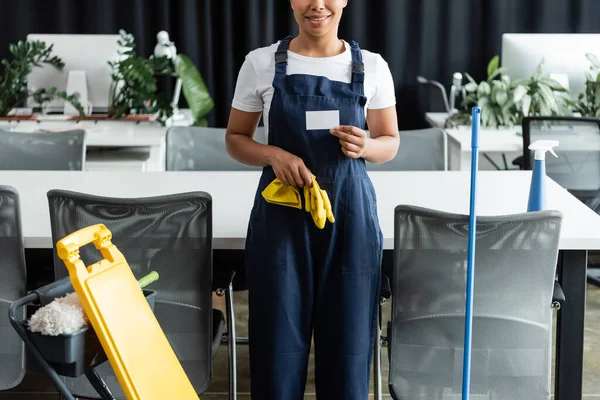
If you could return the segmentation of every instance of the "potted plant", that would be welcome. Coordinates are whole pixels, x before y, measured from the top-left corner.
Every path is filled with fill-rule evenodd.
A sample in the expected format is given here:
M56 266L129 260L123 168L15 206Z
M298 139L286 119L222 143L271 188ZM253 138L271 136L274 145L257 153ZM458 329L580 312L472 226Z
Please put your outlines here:
M115 61L108 61L111 70L111 82L109 90L109 101L108 118L126 118L134 114L155 114L158 121L163 122L171 116L173 111L167 95L157 91L157 75L172 75L174 71L171 64L167 58L152 56L146 59L138 55L135 49L136 45L133 36L122 30L120 32L121 37L118 42L119 48L118 53L119 59Z
M499 66L499 58L496 54L488 63L486 80L478 83L466 72L465 75L469 81L464 88L465 95L457 112L448 119L447 124L451 126L470 124L471 112L472 107L476 106L481 108L481 126L489 128L510 127L520 124L523 115L562 115L568 113L567 101L554 93L567 93L566 89L553 79L542 75L543 67L543 59L532 76L520 81L512 82L508 75L503 75L504 69Z
M556 93L561 93L568 94L568 90L562 86L559 82L542 74L544 60L542 60L531 77L525 79L515 83L514 92L514 100L520 115L519 121L524 116L530 116L537 115L542 116L563 115L567 115L571 114L567 101L567 96L561 96Z
M595 54L587 53L586 57L590 62L590 71L585 71L586 81L586 86L585 93L580 93L577 101L568 100L568 104L572 106L575 110L585 117L595 117L600 118L600 61Z
M53 46L41 41L20 41L15 44L9 44L9 50L13 57L11 61L3 58L1 62L4 67L4 71L0 83L0 118L6 119L19 117L9 117L12 110L20 106L31 96L37 102L41 104L54 98L60 98L70 103L83 115L84 111L76 95L69 95L63 91L59 91L56 87L42 88L30 92L27 87L27 78L34 67L38 67L44 64L49 65L61 71L66 64L58 57L52 55Z
M173 108L166 94L158 91L157 84L157 77L161 75L168 75L180 78L182 83L182 90L194 117L195 125L207 125L205 117L214 105L213 101L200 74L189 58L184 54L178 54L172 62L165 56L151 56L147 59L137 55L135 49L136 45L133 35L121 30L119 44L119 60L108 62L112 70L109 98L109 118L131 118L131 114L153 114L160 123L164 124L173 114Z
M465 75L469 81L464 87L466 95L461 102L458 112L450 117L449 122L454 125L465 125L470 124L471 112L472 107L476 106L481 108L481 123L482 127L486 127L495 128L499 126L512 126L516 123L517 117L515 110L515 103L513 99L511 83L509 76L502 76L498 79L503 71L499 66L499 56L494 56L487 65L487 79L478 83L467 72Z

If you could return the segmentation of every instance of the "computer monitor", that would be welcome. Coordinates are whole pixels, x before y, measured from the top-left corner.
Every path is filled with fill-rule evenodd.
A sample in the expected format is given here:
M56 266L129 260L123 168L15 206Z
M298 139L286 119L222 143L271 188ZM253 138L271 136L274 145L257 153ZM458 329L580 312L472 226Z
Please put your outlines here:
M564 74L568 79L568 88L570 89L572 98L577 98L579 94L585 92L585 71L590 70L590 63L586 57L586 53L593 53L600 57L600 34L522 34L508 33L502 35L502 46L500 64L506 70L505 74L511 77L511 80L523 79L533 75L540 62L544 58L543 74L547 76L554 74Z
M28 78L27 85L28 89L32 91L42 88L56 87L63 92L67 87L67 79L69 71L85 71L87 80L87 97L93 108L93 112L102 113L107 112L109 103L109 90L111 82L111 71L108 61L118 59L118 45L119 35L83 34L29 34L26 40L31 41L37 40L43 41L48 45L53 44L52 54L58 56L65 64L64 70L60 71L50 65L43 65L39 67L34 67ZM64 108L64 101L60 99L55 99L47 105L50 112L62 112ZM27 107L40 107L30 96L27 101Z

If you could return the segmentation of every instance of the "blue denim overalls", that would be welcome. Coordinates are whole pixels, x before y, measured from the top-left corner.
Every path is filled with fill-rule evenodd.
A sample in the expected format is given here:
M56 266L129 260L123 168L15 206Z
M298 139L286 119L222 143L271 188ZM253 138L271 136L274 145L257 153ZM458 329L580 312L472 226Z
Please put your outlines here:
M365 129L364 70L360 48L352 41L352 80L350 84L310 75L286 75L288 45L291 39L289 35L279 45L275 56L276 70L273 82L274 92L269 117L269 144L283 149L301 158L330 198L335 219L334 225L328 222L323 230L318 229L307 211L265 202L261 193L276 177L271 167L263 168L250 218L246 246L246 262L249 290L249 333L252 400L302 400L306 381L309 352L314 329L317 398L327 400L366 400L368 396L370 368L377 317L382 249L382 236L377 215L375 191L367 173L364 159L351 159L343 154L338 138L330 134L328 129L306 130L306 111L339 110L340 125L351 125Z

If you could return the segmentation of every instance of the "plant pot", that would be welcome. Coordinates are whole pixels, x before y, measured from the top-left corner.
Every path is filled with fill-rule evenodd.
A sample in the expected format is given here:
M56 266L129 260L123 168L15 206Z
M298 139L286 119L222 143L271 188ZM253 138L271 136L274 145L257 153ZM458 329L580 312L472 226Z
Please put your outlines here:
M31 114L33 115L17 115L0 117L0 121L23 121L36 120L37 116L36 114Z
M109 117L108 114L95 114L97 115L81 116L73 116L70 120L95 121L153 121L153 116L148 114L134 115L127 115L119 118Z

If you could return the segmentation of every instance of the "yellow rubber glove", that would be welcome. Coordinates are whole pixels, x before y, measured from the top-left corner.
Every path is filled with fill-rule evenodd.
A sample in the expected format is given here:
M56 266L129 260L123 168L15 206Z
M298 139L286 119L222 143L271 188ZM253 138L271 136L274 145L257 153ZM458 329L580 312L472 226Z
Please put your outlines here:
M270 203L301 209L302 207L301 196L298 190L292 186L284 185L279 178L277 178L272 182L263 190L262 195L265 200Z
M321 190L322 195L323 199L324 207L326 214L327 219L331 222L329 223L334 223L335 219L333 215L332 208L329 198L325 190Z
M327 220L333 223L335 222L330 201L326 192L320 188L315 178L313 177L312 188L304 187L305 203L305 210L310 213L316 225L319 229L323 229Z

